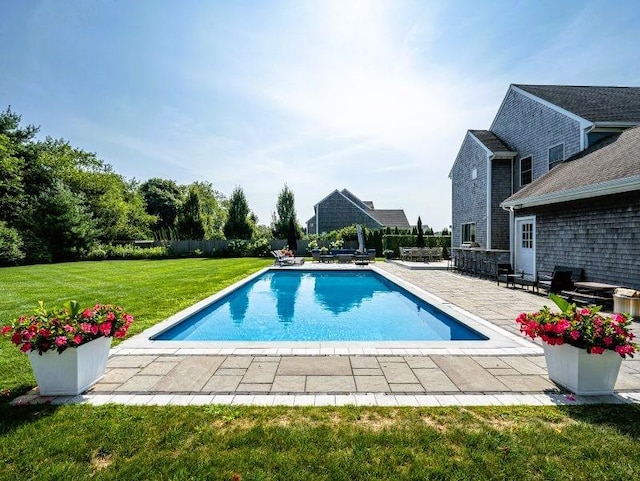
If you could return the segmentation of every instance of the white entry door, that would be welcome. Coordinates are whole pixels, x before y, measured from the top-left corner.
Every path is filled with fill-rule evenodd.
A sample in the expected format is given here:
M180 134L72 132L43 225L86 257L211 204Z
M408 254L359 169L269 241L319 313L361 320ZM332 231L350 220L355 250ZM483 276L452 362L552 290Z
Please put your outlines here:
M536 270L535 255L535 216L529 217L515 218L515 264L514 268L516 272L520 272L524 273L524 277L531 280L535 279Z

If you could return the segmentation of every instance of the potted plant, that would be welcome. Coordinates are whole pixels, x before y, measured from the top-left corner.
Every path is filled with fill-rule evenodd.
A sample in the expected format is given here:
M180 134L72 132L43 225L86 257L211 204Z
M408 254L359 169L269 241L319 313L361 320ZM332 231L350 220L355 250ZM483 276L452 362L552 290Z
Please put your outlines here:
M98 304L90 308L82 309L77 301L69 301L60 309L46 309L42 300L33 315L20 316L1 328L0 332L4 335L10 337L12 342L28 355L41 395L77 395L89 388L104 376L112 337L124 338L134 318L117 306Z
M639 346L633 342L634 335L630 330L631 317L623 314L615 314L607 316L600 314L601 306L591 306L587 308L579 308L552 293L550 297L560 310L560 313L553 313L546 305L537 313L521 313L516 320L521 331L533 339L540 338L543 342L549 377L553 381L577 394L593 395L598 394L612 394L622 359L628 356L633 357Z

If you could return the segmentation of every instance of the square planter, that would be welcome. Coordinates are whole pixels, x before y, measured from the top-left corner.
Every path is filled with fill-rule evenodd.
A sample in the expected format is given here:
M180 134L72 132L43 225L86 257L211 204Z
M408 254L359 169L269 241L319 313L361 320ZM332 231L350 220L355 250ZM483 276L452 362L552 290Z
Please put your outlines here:
M593 395L612 394L623 358L613 350L605 350L603 354L590 354L584 349L580 349L567 344L558 345L543 344L549 377L553 381L578 395Z
M61 354L54 350L49 350L41 355L36 351L28 353L29 358L41 395L76 395L85 391L104 377L111 343L111 337L100 337L85 344L72 348L68 348Z

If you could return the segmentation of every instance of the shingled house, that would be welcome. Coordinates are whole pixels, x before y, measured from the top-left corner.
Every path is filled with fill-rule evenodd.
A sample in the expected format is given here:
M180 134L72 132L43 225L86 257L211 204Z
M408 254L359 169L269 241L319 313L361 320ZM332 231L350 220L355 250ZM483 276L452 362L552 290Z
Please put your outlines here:
M359 224L373 230L389 227L401 229L409 229L410 225L403 209L375 209L373 202L361 200L346 189L340 191L336 189L324 198L314 206L315 215L307 221L307 232L311 234L321 234L355 224Z
M489 130L468 130L450 174L452 182L452 246L459 246L473 241L486 251L509 249L513 267L525 273L525 277L534 278L538 270L550 270L555 265L575 265L583 268L588 279L640 288L640 277L637 268L640 251L640 128L633 128L640 125L640 87L596 87L511 85Z

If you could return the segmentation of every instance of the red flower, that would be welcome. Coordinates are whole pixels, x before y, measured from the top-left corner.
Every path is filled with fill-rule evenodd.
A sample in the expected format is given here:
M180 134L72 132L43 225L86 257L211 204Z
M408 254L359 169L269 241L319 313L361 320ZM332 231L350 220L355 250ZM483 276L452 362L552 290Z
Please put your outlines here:
M577 340L579 339L581 335L579 331L575 330L572 330L570 333L571 338L575 340Z
M592 348L591 346L590 353L593 354L601 354L606 350L602 347L598 346L593 346Z
M1 331L0 331L2 335L6 335L14 329L12 327L7 325L8 326L2 326L2 327Z
M85 309L82 314L83 317L88 319L92 317L93 317L94 312L90 309Z
M608 336L604 337L603 341L606 346L611 346L613 343L613 338L611 336Z
M111 332L112 324L111 322L105 322L98 327L99 331L105 336L109 336Z
M21 351L23 352L27 352L31 350L32 346L32 344L30 343L24 343L20 348Z
M67 323L64 327L65 332L74 333L76 332L76 329L72 326L68 324Z
M11 340L14 344L18 345L22 343L22 335L20 332L16 332L12 335Z
M86 333L90 333L92 329L92 325L90 323L86 322L80 324L80 328L82 332Z
M106 321L113 322L116 318L115 314L113 312L109 312L106 317Z
M38 334L43 337L50 337L51 335L51 331L47 329L43 328L42 328L38 330Z
M622 346L617 346L615 347L615 351L623 357L628 354L630 355L634 353L635 351L634 347L630 345L624 345Z
M76 335L75 337L74 335L73 341L76 345L80 345L82 342L82 336L80 335Z

